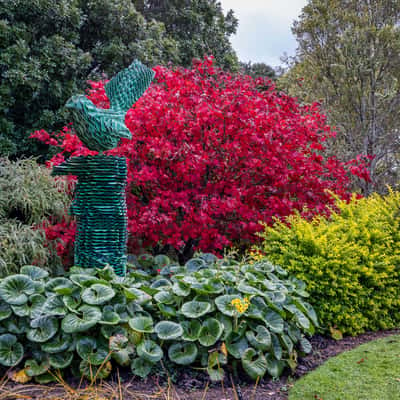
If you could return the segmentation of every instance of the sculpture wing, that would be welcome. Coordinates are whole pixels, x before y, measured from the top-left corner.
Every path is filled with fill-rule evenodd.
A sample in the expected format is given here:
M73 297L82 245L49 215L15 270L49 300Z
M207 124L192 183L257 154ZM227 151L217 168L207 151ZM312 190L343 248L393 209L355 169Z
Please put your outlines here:
M106 84L105 89L107 95L110 100L110 108L121 111L127 112L132 105L138 100L149 86L154 76L154 72L149 68L145 66L138 60L134 60L132 64L127 68L121 71Z

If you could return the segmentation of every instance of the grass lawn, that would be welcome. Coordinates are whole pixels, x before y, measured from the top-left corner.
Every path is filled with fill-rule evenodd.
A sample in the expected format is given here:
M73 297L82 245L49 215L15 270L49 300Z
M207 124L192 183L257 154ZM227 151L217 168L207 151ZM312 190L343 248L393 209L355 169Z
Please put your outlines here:
M350 351L341 354L329 360L324 364L295 383L289 394L289 400L393 400L400 399L400 335L396 335L366 343Z

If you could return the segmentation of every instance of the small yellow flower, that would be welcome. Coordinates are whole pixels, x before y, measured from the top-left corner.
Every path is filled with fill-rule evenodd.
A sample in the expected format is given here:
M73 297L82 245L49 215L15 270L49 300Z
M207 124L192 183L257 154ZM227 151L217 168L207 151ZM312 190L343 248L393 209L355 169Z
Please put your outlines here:
M231 303L235 308L237 312L242 314L243 313L247 310L250 304L250 302L248 298L246 296L242 301L240 298L236 298L231 301Z

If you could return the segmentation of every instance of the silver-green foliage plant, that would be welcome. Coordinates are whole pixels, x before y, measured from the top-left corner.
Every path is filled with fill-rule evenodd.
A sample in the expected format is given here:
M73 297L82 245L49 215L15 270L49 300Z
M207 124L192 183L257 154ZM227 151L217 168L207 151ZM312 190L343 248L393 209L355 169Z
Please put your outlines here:
M57 270L61 264L59 259L51 247L46 244L46 239L43 230L37 228L46 221L48 217L60 218L64 215L69 199L67 183L63 181L56 181L50 175L50 171L43 166L39 166L34 159L28 159L16 161L11 161L5 158L0 158L0 278L16 272L24 265L34 263L51 271Z
M213 381L224 378L224 366L237 363L254 380L267 374L277 378L285 367L295 368L298 352L310 352L311 347L304 335L313 333L318 322L314 310L303 300L307 296L304 283L287 275L284 270L267 262L249 264L239 263L227 258L221 260L210 254L202 254L183 265L172 264L166 256L141 257L136 267L124 277L118 277L110 267L101 270L73 267L65 276L51 277L43 269L27 265L19 273L0 280L0 364L6 367L16 367L24 370L25 374L41 382L49 381L54 370L72 369L89 378L105 378L111 371L113 365L130 366L134 375L145 377L163 360L169 359L169 365L203 368ZM152 269L161 272L155 275L151 273ZM146 264L146 271L140 268Z
M28 159L16 161L11 161L6 158L0 158L0 218L11 219L16 219L27 225L38 224L42 222L45 217L62 217L69 204L69 198L67 194L67 182L60 180L56 181L50 175L50 171L43 166L39 166L34 159Z
M62 270L61 264L59 259L54 252L47 246L44 231L40 229L35 229L28 225L25 225L17 221L0 219L0 277L4 277L18 272L21 266L35 262L37 265L41 266L47 270L52 271Z

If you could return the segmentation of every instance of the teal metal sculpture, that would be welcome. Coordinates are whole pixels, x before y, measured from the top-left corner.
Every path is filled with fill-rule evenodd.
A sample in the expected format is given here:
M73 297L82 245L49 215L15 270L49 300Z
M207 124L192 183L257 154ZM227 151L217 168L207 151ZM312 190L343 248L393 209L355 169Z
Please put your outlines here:
M120 138L131 138L131 134L125 124L125 116L127 111L141 96L150 84L154 76L154 72L136 60L128 68L120 72L106 84L105 89L110 101L110 109L99 109L84 95L73 96L65 105L72 110L74 128L79 138L89 149L99 151L100 155L74 157L53 168L53 175L76 175L78 180L70 213L77 217L77 234L74 253L75 265L83 267L103 267L110 264L118 275L125 275L126 265L127 221L127 213L125 195L127 172L126 160L122 157L110 156L101 154L104 150L109 150L117 146Z

